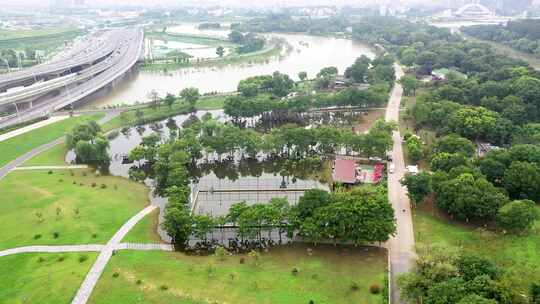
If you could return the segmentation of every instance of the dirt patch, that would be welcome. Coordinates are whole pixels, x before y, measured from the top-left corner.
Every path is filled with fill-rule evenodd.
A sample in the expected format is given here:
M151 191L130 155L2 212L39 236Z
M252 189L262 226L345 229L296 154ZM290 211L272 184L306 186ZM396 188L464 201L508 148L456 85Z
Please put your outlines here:
M363 133L369 130L375 121L379 119L384 118L385 110L383 109L378 109L376 110L371 110L363 113L367 113L365 114L361 114L359 119L358 124L353 127L353 131L357 133Z

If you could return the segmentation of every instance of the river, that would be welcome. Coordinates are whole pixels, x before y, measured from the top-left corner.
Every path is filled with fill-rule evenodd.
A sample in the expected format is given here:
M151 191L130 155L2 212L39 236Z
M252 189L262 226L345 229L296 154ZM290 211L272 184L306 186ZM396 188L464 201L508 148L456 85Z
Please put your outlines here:
M164 72L139 70L135 72L119 84L109 93L90 102L86 107L97 108L110 105L125 104L131 104L148 101L147 95L152 90L156 90L162 97L167 93L178 94L184 87L197 87L201 93L214 92L228 92L235 91L239 81L251 76L270 74L276 71L287 74L295 80L299 71L306 71L309 77L315 77L322 67L335 66L342 74L346 67L351 65L358 56L365 55L371 58L375 56L374 52L365 44L342 38L313 36L298 34L266 34L269 38L275 36L283 38L292 46L293 50L270 59L264 63L251 64L247 63L212 67L193 67ZM194 27L183 26L173 32L181 31L188 34L204 32Z

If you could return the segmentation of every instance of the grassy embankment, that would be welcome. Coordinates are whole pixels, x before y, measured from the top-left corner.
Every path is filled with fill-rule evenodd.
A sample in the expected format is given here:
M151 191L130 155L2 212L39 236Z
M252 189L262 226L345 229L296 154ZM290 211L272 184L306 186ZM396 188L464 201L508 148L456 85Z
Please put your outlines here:
M101 114L93 114L69 118L28 132L6 140L1 142L0 143L0 167L2 167L11 161L37 147L52 141L63 136L76 125L79 123L90 120L97 120L104 116Z
M10 248L28 245L46 245L106 243L119 228L132 216L145 207L148 203L148 189L143 185L120 177L108 176L95 176L91 170L53 170L50 175L47 170L33 170L29 171L14 171L0 181L0 191L2 198L0 205L0 250Z
M472 253L489 258L505 270L505 274L511 280L513 285L523 293L527 293L531 283L540 281L540 219L535 226L527 235L506 235L451 221L429 205L425 205L414 211L413 217L416 243L430 244L437 243L461 248L461 252Z
M239 54L234 51L234 45L225 39L199 36L194 35L150 32L146 36L171 41L175 41L213 46L221 46L233 48L233 52L226 56L212 60L207 60L198 62L178 63L153 63L141 64L141 67L147 70L163 70L186 67L201 66L215 66L244 63L251 63L249 64L264 62L268 61L272 57L279 55L284 47L284 43L273 44L259 51L243 54Z
M273 247L266 253L261 253L260 262L256 266L253 259L244 255L227 256L223 261L214 256L189 256L176 252L150 252L122 251L113 256L96 287L89 303L182 303L186 304L205 303L263 304L270 303L305 304L312 300L317 304L328 303L336 304L347 303L381 303L382 294L371 295L368 288L374 283L382 287L386 270L387 257L384 250L373 248L363 248L323 246L314 247L311 256L306 249L311 246L302 245ZM299 270L296 275L291 272L295 267ZM243 256L245 263L238 262Z
M69 303L72 299L97 256L97 253L84 253L63 253L62 254L42 253L37 254L31 253L13 255L0 258L0 303L31 303L50 304Z

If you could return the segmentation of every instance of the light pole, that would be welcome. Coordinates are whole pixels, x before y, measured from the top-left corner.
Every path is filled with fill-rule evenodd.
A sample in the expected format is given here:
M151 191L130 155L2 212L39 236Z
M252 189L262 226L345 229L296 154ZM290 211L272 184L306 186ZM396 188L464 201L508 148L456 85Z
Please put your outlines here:
M7 60L4 58L0 58L1 59L4 61L7 67L8 71L9 74L11 71L8 60Z

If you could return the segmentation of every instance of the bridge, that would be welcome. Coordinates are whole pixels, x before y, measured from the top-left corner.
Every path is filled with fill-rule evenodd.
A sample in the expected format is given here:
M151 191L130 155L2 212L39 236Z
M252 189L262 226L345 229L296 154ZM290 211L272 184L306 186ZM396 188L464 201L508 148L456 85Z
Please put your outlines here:
M453 13L455 16L460 17L464 17L468 18L470 17L474 18L481 17L488 17L495 16L495 13L485 6L481 4L476 0L471 3L465 5L461 7Z
M142 54L143 40L143 31L138 28L111 30L89 38L70 49L58 55L49 62L27 69L11 73L0 75L0 107L13 113L6 117L0 118L0 128L20 122L43 116L82 100L119 79L134 66Z

